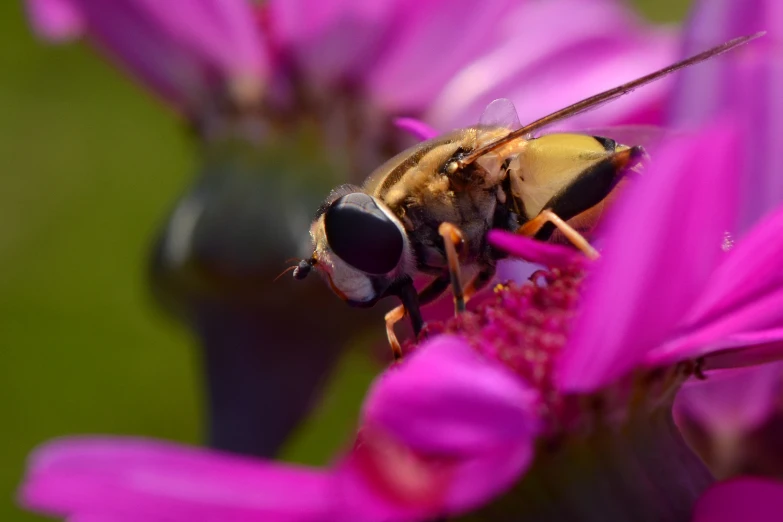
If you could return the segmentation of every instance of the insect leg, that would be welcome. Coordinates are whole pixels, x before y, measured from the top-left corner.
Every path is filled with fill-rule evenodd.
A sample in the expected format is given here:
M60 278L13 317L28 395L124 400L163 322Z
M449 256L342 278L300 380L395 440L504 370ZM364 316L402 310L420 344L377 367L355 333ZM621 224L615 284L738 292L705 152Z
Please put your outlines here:
M448 286L450 281L448 272L432 281L416 295L412 294L413 288L412 283L406 286L404 291L400 293L400 297L403 303L390 311L385 315L387 338L392 349L395 360L399 360L402 356L401 346L394 332L394 325L401 320L407 315L411 315L412 325L414 330L414 334L417 338L423 327L423 323L419 310L419 306L427 304L433 301L445 291Z
M445 272L444 274L431 281L429 285L422 289L418 296L418 301L421 306L432 302L440 296L448 288L450 281L450 276L449 272Z
M414 315L420 317L417 307L430 303L442 295L452 280L452 271L450 270L437 277L418 293L415 304L411 302L410 297L402 297L406 294L401 294L401 299L405 302L387 313L385 317L387 338L392 349L395 360L400 360L402 356L401 346L394 332L394 325L408 315L408 310L415 310ZM468 284L462 293L464 304L494 277L496 267L492 266L480 271ZM421 320L413 318L414 335L418 336L421 330ZM456 277L459 279L459 272Z
M444 222L439 226L438 232L443 237L448 266L449 273L454 296L455 312L460 313L465 310L465 299L460 274L460 268L459 257L457 253L457 248L462 246L464 241L461 231L454 225L450 223Z
M496 270L495 266L489 266L479 271L464 289L464 298L466 303L479 291L491 281L495 274Z
M517 233L530 237L534 237L545 224L552 223L569 241L586 255L589 259L597 259L600 255L581 234L549 209L544 209L535 217L517 229Z
M606 201L614 197L615 190L629 172L645 155L644 150L638 146L610 152L605 158L585 169L548 201L543 207L562 221L569 221L575 219L582 225L594 226ZM564 227L556 224L555 220L548 219L536 230L535 239L548 241L557 227L564 233ZM584 252L583 243L574 241L573 236L569 239ZM537 226L537 220L533 218L528 229Z
M394 360L400 360L402 356L402 352L400 344L394 332L394 325L405 317L406 313L406 309L403 305L399 305L386 314L385 318L387 338L393 353Z

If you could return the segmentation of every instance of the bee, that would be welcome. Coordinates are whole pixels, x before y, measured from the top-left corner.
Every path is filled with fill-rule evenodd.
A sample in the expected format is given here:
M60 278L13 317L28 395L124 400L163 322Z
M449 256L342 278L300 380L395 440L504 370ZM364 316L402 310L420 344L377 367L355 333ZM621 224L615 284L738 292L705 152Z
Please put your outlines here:
M348 184L334 189L318 210L310 229L313 251L310 257L299 262L292 275L302 280L315 268L338 296L352 306L370 307L383 297L396 296L402 303L385 315L386 331L395 358L401 357L401 348L394 332L394 325L409 315L416 337L424 325L420 307L435 300L451 286L457 313L464 311L467 300L493 279L497 263L504 255L489 244L485 236L492 227L512 231L544 241L551 239L555 229L589 257L597 257L597 252L567 221L577 218L589 222L591 212L613 193L621 180L645 155L642 146L626 146L606 137L566 133L547 134L537 137L532 134L556 122L591 109L674 72L724 53L764 34L760 33L735 39L647 75L585 99L519 128L488 122L450 132L407 149L378 167L361 187ZM432 276L432 281L417 293L412 278L420 273ZM460 266L474 266L476 275L463 286Z

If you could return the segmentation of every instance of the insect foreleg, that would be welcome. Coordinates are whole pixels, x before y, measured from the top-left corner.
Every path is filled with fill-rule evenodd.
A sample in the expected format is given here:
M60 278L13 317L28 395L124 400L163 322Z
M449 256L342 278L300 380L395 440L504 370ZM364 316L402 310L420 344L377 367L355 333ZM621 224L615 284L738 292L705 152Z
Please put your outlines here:
M450 281L448 272L447 273L433 280L416 295L412 295L413 289L412 283L406 286L405 291L400 292L400 297L403 303L390 311L385 315L387 338L392 349L395 360L399 360L402 356L401 346L394 332L394 325L403 319L406 315L410 315L415 337L421 332L423 326L423 322L419 311L419 307L431 302L441 295L445 291L448 286Z
M406 309L403 305L399 305L390 311L385 315L386 331L389 344L392 350L394 359L399 361L402 357L402 352L400 344L394 332L394 325L405 317L406 313Z
M399 360L402 356L401 346L394 332L394 325L408 315L407 309L425 305L437 299L448 287L452 279L451 269L442 275L437 277L418 293L416 300L416 305L399 305L385 315L387 337L393 352L395 360ZM480 271L466 286L463 291L463 299L465 303L492 280L496 271L495 266L488 266ZM416 329L416 321L414 321L414 334L418 337L420 328Z
M581 234L553 212L548 209L544 209L535 217L517 229L517 233L530 237L534 237L546 223L552 223L571 243L585 254L589 259L597 259L600 255Z

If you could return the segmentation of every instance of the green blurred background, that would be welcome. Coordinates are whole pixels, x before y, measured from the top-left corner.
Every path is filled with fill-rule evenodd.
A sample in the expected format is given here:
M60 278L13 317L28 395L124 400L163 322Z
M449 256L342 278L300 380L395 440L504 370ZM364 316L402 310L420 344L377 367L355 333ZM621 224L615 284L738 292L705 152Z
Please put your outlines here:
M28 452L39 443L61 435L81 433L136 434L194 443L201 439L201 394L197 356L187 333L159 313L146 288L145 270L150 239L195 168L190 141L174 115L84 45L48 46L34 39L27 27L21 2L0 2L0 231L0 521L40 520L15 508L13 498ZM322 465L340 445L352 427L362 394L377 368L363 350L350 350L318 408L286 450L286 459ZM644 12L655 21L675 21L685 13L688 3L682 0L637 0Z

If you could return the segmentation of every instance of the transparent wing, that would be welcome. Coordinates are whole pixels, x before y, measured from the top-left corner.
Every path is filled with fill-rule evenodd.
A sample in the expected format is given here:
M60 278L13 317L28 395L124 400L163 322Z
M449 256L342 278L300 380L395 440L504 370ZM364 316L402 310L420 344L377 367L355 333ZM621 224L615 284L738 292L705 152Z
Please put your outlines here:
M484 127L503 127L512 130L520 128L521 126L517 111L512 101L506 98L501 98L493 101L489 104L483 112L479 122L479 126Z
M513 102L505 97L493 101L484 110L477 126L476 139L475 145L477 148L485 146L502 138L522 126ZM499 182L505 170L504 164L509 158L510 148L497 150L483 156L477 160L487 173L486 178L489 184Z
M610 138L621 144L631 146L641 145L647 147L654 147L667 138L676 136L679 133L675 130L659 126L649 125L621 125L614 126L590 128L578 131L579 133Z
M653 154L664 140L676 138L681 132L674 129L659 126L647 125L619 125L614 126L590 128L576 131L570 130L561 132L575 133L609 138L614 140L619 144L630 146L643 146L649 154ZM558 131L554 130L542 134L550 134Z

